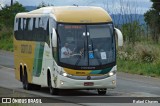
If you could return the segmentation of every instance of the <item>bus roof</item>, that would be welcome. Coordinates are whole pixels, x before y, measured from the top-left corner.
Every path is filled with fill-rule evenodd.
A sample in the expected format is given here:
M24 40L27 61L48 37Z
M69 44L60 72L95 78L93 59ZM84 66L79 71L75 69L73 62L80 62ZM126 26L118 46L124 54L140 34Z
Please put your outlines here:
M39 15L38 14L44 15L42 14L53 14L55 19L57 22L72 23L99 23L108 22L112 22L112 20L109 14L103 9L99 7L85 6L53 6L51 7L45 7L35 10L32 11L27 13L29 15L35 14ZM24 14L25 16L26 14L26 13Z

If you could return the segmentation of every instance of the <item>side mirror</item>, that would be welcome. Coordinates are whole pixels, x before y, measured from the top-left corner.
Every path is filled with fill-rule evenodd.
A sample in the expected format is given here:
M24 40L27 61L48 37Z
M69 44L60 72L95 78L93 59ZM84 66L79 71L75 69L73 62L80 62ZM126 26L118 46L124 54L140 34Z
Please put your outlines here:
M52 36L52 45L53 47L57 47L57 35L55 29L53 27Z
M118 46L123 46L123 37L122 33L119 29L115 28L113 29L115 29L115 33L117 37L118 42Z

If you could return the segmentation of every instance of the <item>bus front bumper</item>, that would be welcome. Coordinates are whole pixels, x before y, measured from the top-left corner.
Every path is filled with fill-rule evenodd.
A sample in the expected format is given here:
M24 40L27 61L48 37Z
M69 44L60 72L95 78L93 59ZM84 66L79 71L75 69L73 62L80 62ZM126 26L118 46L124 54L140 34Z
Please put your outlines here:
M105 88L114 89L116 86L116 74L114 75L103 79L95 80L77 80L66 77L59 75L56 82L56 88L63 89L96 89Z

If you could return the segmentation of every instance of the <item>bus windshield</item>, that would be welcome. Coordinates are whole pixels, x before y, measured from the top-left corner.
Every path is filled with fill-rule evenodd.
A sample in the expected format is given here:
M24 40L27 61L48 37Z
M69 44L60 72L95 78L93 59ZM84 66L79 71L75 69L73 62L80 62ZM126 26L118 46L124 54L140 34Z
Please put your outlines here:
M80 25L62 24L58 24L58 33L59 37L58 41L59 55L59 61L61 64L65 64L68 68L69 66L82 67L97 67L115 62L116 55L115 54L115 40L113 34L113 25L111 24L106 24L86 25Z

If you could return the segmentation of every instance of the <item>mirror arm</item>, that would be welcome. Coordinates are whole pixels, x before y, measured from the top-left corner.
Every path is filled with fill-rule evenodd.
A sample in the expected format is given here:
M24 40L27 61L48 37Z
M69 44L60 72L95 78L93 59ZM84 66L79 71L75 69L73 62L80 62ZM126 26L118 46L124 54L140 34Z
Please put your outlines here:
M114 27L115 31L115 32L117 36L118 42L118 46L123 46L123 37L122 33L119 29L115 28Z

